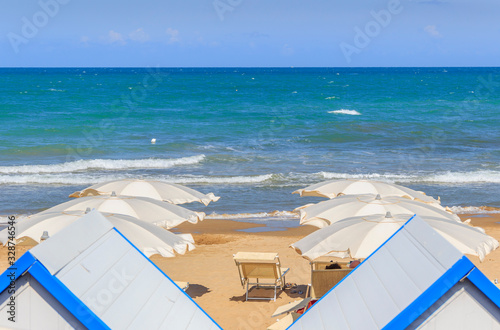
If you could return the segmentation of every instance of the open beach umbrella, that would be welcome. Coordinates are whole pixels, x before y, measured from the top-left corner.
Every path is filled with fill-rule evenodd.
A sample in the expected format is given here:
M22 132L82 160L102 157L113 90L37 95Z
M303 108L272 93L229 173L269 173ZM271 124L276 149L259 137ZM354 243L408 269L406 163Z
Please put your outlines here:
M174 257L176 253L181 254L194 249L194 242L193 237L189 234L181 234L177 235L170 232L153 224L141 221L133 217L119 214L103 213L101 214L112 223L115 228L119 231L148 257L155 254L159 254L165 257ZM52 212L43 214L39 213L21 220L16 225L16 238L29 237L40 243L42 235L47 234L51 236L55 234L81 217L85 215L88 211L68 211L66 212ZM3 229L0 233L0 242L4 244L8 241L8 233L7 229Z
M165 202L143 197L119 196L113 194L110 196L104 196L84 197L69 201L55 206L45 211L41 212L43 214L56 212L77 211L84 211L88 208L97 210L101 212L120 214L131 216L143 221L162 226L168 229L176 226L186 221L196 223L204 219L206 213L200 212L194 212L180 206Z
M418 191L399 185L376 181L368 180L362 180L348 179L344 180L336 180L326 181L311 185L305 188L292 192L301 196L309 196L324 197L332 199L339 196L346 195L372 194L379 195L382 197L389 197L391 196L402 197L426 203L440 205L440 201L426 195L425 193Z
M322 256L339 257L366 258L412 217L407 215L391 215L389 211L386 215L381 214L346 218L331 225L316 231L291 245L297 252L307 259L312 260ZM459 250L464 253L477 256L482 260L489 253L499 247L499 242L492 237L485 234L482 228L474 227L461 223L431 216L419 216Z
M138 197L146 197L175 204L181 204L195 202L203 203L206 207L212 201L216 202L219 198L212 193L204 194L193 189L176 184L159 181L135 179L124 179L122 180L113 181L97 184L89 187L81 191L73 193L68 197L83 197L101 195L111 195L113 191L118 195L122 195Z
M356 216L364 216L378 214L385 214L390 211L393 214L405 214L411 216L415 214L422 216L432 216L462 223L458 216L424 203L401 197L387 197L383 198L379 195L369 194L364 195L348 195L342 196L315 204L308 205L297 208L300 212L300 224L306 224L315 226L320 228L325 227L346 218Z

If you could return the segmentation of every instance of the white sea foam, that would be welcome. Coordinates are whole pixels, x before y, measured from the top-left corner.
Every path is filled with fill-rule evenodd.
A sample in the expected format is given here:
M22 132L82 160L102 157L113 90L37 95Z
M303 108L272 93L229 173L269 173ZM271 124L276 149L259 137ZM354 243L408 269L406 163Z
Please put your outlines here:
M263 174L265 175L245 176L198 176L194 175L186 176L176 176L172 177L164 178L164 180L182 184L204 183L209 184L244 184L259 183L267 181L273 179L274 175L272 174Z
M332 99L336 99L336 96L332 96L324 98L327 100Z
M353 115L360 115L362 114L355 110L343 109L338 110L328 111L328 113L338 114Z
M62 185L90 185L104 182L129 178L137 178L137 175L131 174L122 174L118 173L109 175L96 175L88 173L63 173L12 175L0 175L0 184L36 184L45 185L49 184ZM245 184L256 184L271 180L276 176L272 174L248 176L213 176L191 175L158 175L143 177L143 179L156 180L181 184Z
M367 179L391 182L412 183L433 183L456 184L481 183L500 183L500 171L482 170L477 171L463 172L452 172L450 171L441 173L418 175L410 175L389 173L349 174L345 173L323 172L316 173L326 179Z
M243 219L266 220L295 220L299 218L299 214L297 212L287 211L273 211L269 212L249 213L225 214L221 214L213 213L206 216L205 219Z
M493 214L500 213L500 208L497 208L485 206L453 206L449 208L455 213L458 214Z
M480 171L466 172L453 172L449 171L444 173L424 176L420 179L424 182L437 183L500 183L500 171L484 170L478 170Z
M362 179L371 180L375 180L391 182L399 181L404 180L408 180L409 176L405 175L395 174L381 174L377 173L363 174L336 173L334 172L318 172L317 174L325 179L329 180L338 179L353 179L364 180Z
M184 174L173 175L165 174L154 174L141 178L183 184L206 184L223 185L254 184L285 187L289 186L306 185L324 180L345 179L365 179L402 184L417 183L440 184L475 184L500 183L500 171L449 172L419 175L413 174L379 173L346 173L326 172L322 171L314 173L298 173L294 172L284 173L272 173L257 175L206 175ZM129 164L125 167L116 166L112 168L108 165L105 170L114 169L118 171L97 171L87 171L80 170L69 171L68 166L57 173L54 169L45 168L46 172L41 172L39 167L37 173L31 173L29 169L23 168L3 174L0 167L0 184L37 184L84 185L128 178L138 178L137 172L127 173L119 170L135 169ZM152 163L148 163L136 168L155 168ZM164 167L174 166L170 161ZM181 164L190 164L184 160Z
M117 170L138 169L169 168L175 166L196 164L201 162L205 159L205 155L198 155L194 156L168 159L144 159L126 160L120 159L116 160L110 159L104 159L82 160L58 164L40 165L1 166L0 167L0 174L32 174L55 173L66 173L93 170Z

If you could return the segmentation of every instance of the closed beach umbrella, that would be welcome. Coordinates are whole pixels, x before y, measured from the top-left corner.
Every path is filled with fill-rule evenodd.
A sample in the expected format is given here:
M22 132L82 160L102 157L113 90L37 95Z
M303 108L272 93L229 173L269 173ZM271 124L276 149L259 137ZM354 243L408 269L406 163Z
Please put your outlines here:
M148 257L155 254L160 254L164 257L174 257L175 253L184 254L186 251L194 249L194 240L190 234L186 234L176 235L164 229L150 223L145 222L129 216L118 214L102 213L103 216L112 223L115 228L120 232ZM16 226L16 238L29 237L40 243L43 234L45 233L51 236L55 234L87 213L80 211L63 212L36 214L18 222ZM0 232L0 242L4 244L8 241L8 231L5 229Z
M440 201L433 198L433 197L425 195L425 193L418 191L399 185L376 181L366 180L359 180L347 179L345 180L336 180L326 181L311 185L303 189L296 190L292 193L300 194L300 196L311 196L333 198L344 195L374 194L383 197L389 197L391 196L402 197L427 203L439 205Z
M146 197L175 204L181 204L195 202L199 202L207 205L212 201L216 202L219 198L212 193L204 194L193 189L176 184L159 181L134 179L124 179L122 180L113 181L97 184L89 187L81 191L73 193L68 197L83 197L101 195L111 195L113 191L118 195L122 195L138 197Z
M415 214L422 216L432 216L445 219L452 221L461 222L460 218L456 215L427 204L401 197L380 197L380 195L368 194L364 195L348 195L342 196L315 204L307 205L296 209L300 211L300 224L304 224L313 225L320 228L325 227L333 223L349 217L379 214L385 214L390 211L393 214L405 214L411 216Z
M117 196L113 194L110 196L105 196L83 197L60 204L40 213L62 212L71 211L84 211L88 208L97 210L101 212L120 214L131 216L143 221L162 226L168 229L176 226L186 221L196 223L204 219L206 213L200 212L194 212L180 206L165 202L143 197Z
M347 218L314 232L295 243L291 245L297 252L307 259L312 260L322 256L361 258L366 258L373 252L403 225L412 216L404 215L392 215L389 213L385 214L353 217ZM482 261L486 255L498 247L500 242L490 236L486 235L482 229L457 222L430 216L421 216L421 218L458 249L463 253L478 256Z

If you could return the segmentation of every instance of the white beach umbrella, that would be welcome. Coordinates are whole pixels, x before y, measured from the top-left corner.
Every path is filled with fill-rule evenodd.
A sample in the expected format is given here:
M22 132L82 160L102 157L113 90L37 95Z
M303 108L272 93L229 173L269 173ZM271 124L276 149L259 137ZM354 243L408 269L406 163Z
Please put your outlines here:
M177 235L170 232L153 224L142 221L130 216L118 214L102 213L103 216L112 223L115 228L120 232L148 257L155 254L159 254L165 257L174 257L176 253L181 254L194 249L194 242L193 237L189 234L181 234ZM16 225L16 238L29 237L40 243L42 235L47 234L51 236L80 218L88 212L81 211L69 211L61 212L39 213L19 221ZM0 233L0 242L4 244L8 241L8 233L7 229L3 229Z
M143 197L119 196L113 194L110 196L105 196L83 197L60 204L42 212L43 214L53 212L78 211L84 211L88 208L97 210L101 212L120 214L131 216L143 221L162 226L168 229L176 226L186 221L196 223L204 219L205 213L191 211L180 206L165 202Z
M91 186L81 191L73 193L68 197L83 197L101 195L110 195L113 191L118 195L122 195L138 197L146 197L175 204L181 204L195 202L199 202L207 205L212 201L216 202L219 198L212 193L204 194L193 189L176 184L159 181L135 179L124 179L102 183Z
M292 192L301 196L311 196L333 198L344 195L374 194L383 197L389 197L391 196L402 197L427 203L439 205L440 201L426 195L425 193L418 191L399 185L376 181L348 179L344 180L336 180L326 181L311 185L305 188Z
M339 257L366 258L373 252L412 217L405 215L391 215L389 211L386 215L382 214L347 218L314 232L295 243L291 245L297 252L307 259L312 260L322 256ZM486 255L498 247L499 243L496 239L485 234L482 228L474 227L461 223L430 216L419 216L459 250L463 253L478 256L482 262Z
M379 195L369 194L364 195L348 195L342 196L315 204L308 205L297 208L300 212L300 224L304 224L313 225L320 228L325 227L333 223L349 217L358 216L364 216L376 214L385 214L390 211L393 214L405 214L410 216L416 213L422 216L432 216L450 220L451 221L461 222L460 218L456 215L421 202L411 200L401 197L387 197L383 198Z

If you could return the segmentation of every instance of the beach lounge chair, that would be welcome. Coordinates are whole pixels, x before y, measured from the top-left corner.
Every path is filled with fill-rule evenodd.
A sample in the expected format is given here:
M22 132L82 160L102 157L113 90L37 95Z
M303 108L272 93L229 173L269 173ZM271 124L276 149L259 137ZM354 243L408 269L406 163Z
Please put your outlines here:
M276 300L277 290L278 286L282 289L284 288L285 280L285 276L289 269L281 267L281 263L277 253L239 252L232 256L238 269L241 283L244 288L246 284L246 300L253 299L257 299ZM254 286L259 287L274 287L274 298L258 297L249 297L249 292ZM259 282L259 280L264 280L269 282ZM257 282L251 282L254 278Z
M326 269L326 265L327 266L333 262L327 261L316 260L311 262L311 282L308 288L310 292L306 293L306 297L309 295L313 299L318 299L320 298L338 283L352 270L346 263L339 263L342 268L340 269Z
M174 281L174 282L178 287L184 291L186 291L189 287L189 282Z
M336 262L342 268L338 269L329 269L326 267L335 262L330 261L317 260L311 262L311 282L308 287L306 294L306 298L280 306L276 310L271 317L286 315L278 321L268 327L267 330L273 330L286 329L302 314L332 288L342 280L352 270L346 262Z

